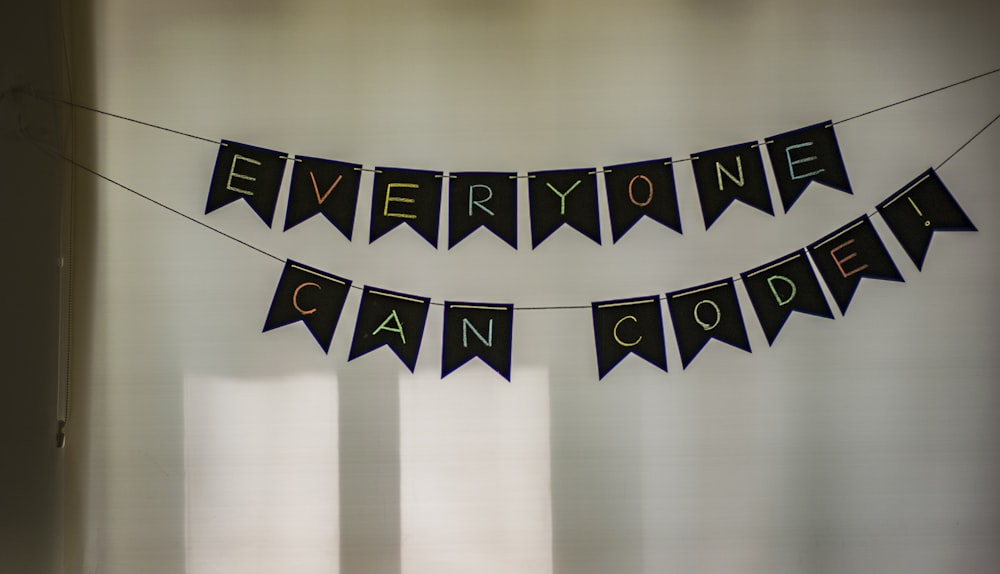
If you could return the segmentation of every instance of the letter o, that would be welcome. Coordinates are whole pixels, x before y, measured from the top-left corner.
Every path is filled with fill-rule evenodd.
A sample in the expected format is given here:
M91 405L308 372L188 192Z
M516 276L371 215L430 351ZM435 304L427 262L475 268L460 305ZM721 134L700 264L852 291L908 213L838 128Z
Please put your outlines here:
M695 305L693 314L696 322L706 331L709 331L715 328L721 320L721 312L717 304L711 300L703 300ZM714 309L716 315L714 323L710 324L701 320L699 316L699 308L706 303Z
M650 204L653 198L653 185L650 179L644 175L639 175L633 176L628 185L628 193L630 201L637 206L644 207ZM633 191L633 185L637 179L641 179L646 183L648 190L648 198L643 202L636 201Z

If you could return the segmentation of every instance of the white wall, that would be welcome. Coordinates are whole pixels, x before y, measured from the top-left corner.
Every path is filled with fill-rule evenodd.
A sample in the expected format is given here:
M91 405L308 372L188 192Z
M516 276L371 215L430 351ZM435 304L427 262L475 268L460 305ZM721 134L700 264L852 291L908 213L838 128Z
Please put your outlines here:
M329 484L341 523L329 543L342 572L418 572L442 537L406 538L409 475L434 472L425 458L405 456L412 428L463 429L463 406L529 385L543 386L547 445L548 468L512 442L497 452L522 456L497 467L548 478L549 501L531 485L510 504L525 509L523 527L502 530L522 542L547 529L550 572L992 572L1000 557L997 408L997 217L1000 213L992 169L1000 137L994 126L939 172L981 232L936 235L923 272L917 272L878 217L874 222L907 282L864 281L846 316L833 321L796 315L771 348L746 307L753 355L713 342L683 371L668 325L668 375L633 357L598 383L589 311L523 311L515 314L514 377L510 385L476 367L465 367L481 380L467 390L458 376L439 381L441 309L432 307L415 379L385 350L346 362L359 296L352 293L328 356L299 325L260 333L282 265L104 182L96 186L94 322L87 333L94 412L89 431L94 450L92 532L85 559L92 572L182 572L193 547L212 548L190 525L192 515L208 517L184 491L197 470L184 466L193 440L184 388L203 380L247 381L247 390L325 372L337 387L339 483ZM378 165L457 171L586 167L673 156L765 137L826 119L841 119L996 67L998 8L979 2L568 2L390 2L146 2L104 0L96 6L97 108L211 138L225 138L300 154ZM444 299L563 305L670 291L734 275L797 249L867 211L929 166L936 165L997 113L1000 74L836 127L855 195L811 187L790 212L772 217L736 204L705 232L689 167L676 166L683 236L646 221L613 245L602 198L603 246L563 228L534 251L529 248L526 194L521 190L520 250L514 252L482 230L455 248L432 250L404 226L367 245L371 174L364 175L353 244L319 219L282 233L284 193L271 230L241 203L202 216L216 149L210 144L105 117L98 118L99 172L262 249L371 285ZM494 565L509 557L472 537L457 537L448 552ZM456 512L473 530L498 517L511 493L497 493L480 513ZM483 411L476 433L511 433L509 408ZM454 421L446 408L418 408L425 393L448 405L448 386L456 388ZM219 425L241 407L237 394L219 408ZM302 434L326 432L329 420L304 421ZM244 542L265 552L275 541L266 536Z

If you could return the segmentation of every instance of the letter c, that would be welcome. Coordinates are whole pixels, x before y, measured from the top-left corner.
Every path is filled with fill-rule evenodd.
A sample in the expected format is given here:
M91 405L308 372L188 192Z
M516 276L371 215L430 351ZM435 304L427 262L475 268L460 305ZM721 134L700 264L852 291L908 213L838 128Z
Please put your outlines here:
M310 315L316 312L318 308L302 309L299 305L297 300L300 290L307 286L312 286L321 290L321 286L319 284L312 282L306 282L299 285L295 290L293 294L292 301L294 307L299 313L305 316Z
M618 344L625 347L631 347L639 344L643 337L640 335L638 338L631 342L626 342L621 339L618 334L618 328L623 322L630 319L634 322L637 322L637 318L631 315L627 315L618 320L613 329L613 337Z

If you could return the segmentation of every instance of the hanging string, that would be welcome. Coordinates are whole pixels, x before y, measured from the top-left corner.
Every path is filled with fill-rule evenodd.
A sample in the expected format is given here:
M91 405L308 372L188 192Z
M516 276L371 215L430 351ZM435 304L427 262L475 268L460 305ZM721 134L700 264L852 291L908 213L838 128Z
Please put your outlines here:
M136 119L102 110L89 106L53 96L40 94L32 90L21 88L10 88L14 92L22 92L42 100L65 105L141 125L214 144L221 145L221 141ZM875 113L937 93L1000 72L1000 67L926 92L897 101L836 121L831 122L835 125L843 123ZM683 159L674 159L672 163L687 161L693 158L685 158ZM518 175L517 178L529 177Z
M994 123L1000 118L1000 113L978 131L937 166L934 170L938 170L967 146L980 135L984 132Z
M151 123L125 116L105 111L85 105L63 99L57 97L40 94L32 90L17 89L14 91L20 91L39 99L53 103L58 103L72 107L96 113L102 115L134 123L140 125L180 135L218 145L222 143L221 141Z
M970 144L996 122L1000 119L1000 114L998 114L979 130L936 166L933 170L938 171L961 151ZM878 210L867 213L868 217L875 216L878 212Z
M990 75L995 73L1000 72L1000 67L990 71L950 84L889 104L834 122L835 125L843 123L869 115L908 102L970 82Z
M277 256L186 214L111 178L100 173L55 150L50 149L35 140L29 140L44 153L61 159L82 170L154 204L155 205L227 238L284 264L285 259Z
M64 372L57 384L56 408L57 412L56 448L64 448L66 440L66 428L71 418L73 393L72 382L73 333L74 325L73 321L75 242L75 177L70 174L67 193L68 217L60 226L60 235L69 236L60 241L60 251L65 248L66 254L60 253L60 277L65 279L65 291L60 293L60 304L65 304L65 311L59 315L65 316L65 324L60 324L60 344L61 362ZM60 2L56 5L62 48L63 68L67 90L70 100L74 100L74 87L64 4ZM68 146L70 155L76 154L77 146L77 132L75 128L74 114L71 113L66 129L64 146Z
M160 202L131 188L80 163L55 150L48 149L39 142L28 138L34 144L43 152L61 159L105 181L123 189L154 204L201 226L282 263L286 263L286 260L240 239ZM944 165L990 127L1000 118L1000 114L998 114L943 161L939 164L937 169ZM526 311L576 309L588 309L590 305L562 305L560 306L515 306L513 310ZM443 302L429 301L429 305L444 306ZM742 276L731 277L735 283L741 281ZM362 290L362 287L352 284L352 288ZM661 295L657 299L665 300L665 295ZM867 214L873 217L878 211ZM27 137L22 131L21 135Z
M74 247L75 238L74 227L75 218L74 213L75 196L73 192L71 178L68 255L60 259L67 278L66 308L65 375L62 387L62 412L57 417L56 447L61 448L65 445L66 427L70 420L72 400L71 385L73 324L72 319ZM59 17L62 28L63 55L65 60L67 88L70 100L40 94L34 91L16 87L9 87L0 94L0 101L9 94L22 92L42 100L60 104L217 145L222 145L221 141L109 112L75 102L72 77L70 73L69 50L64 16L60 5ZM34 139L30 140L44 152L62 159L72 165L205 228L284 264L284 259L255 246L162 203L100 173L54 150L47 150ZM843 123L885 110L912 101L1000 72L1000 67L986 72L834 122L834 125ZM934 170L939 170L1000 118L998 114L938 165ZM562 306L543 306L513 307L520 311L579 309L588 309L589 305L566 305ZM76 149L76 132L72 120L68 129L72 155ZM696 157L672 159L668 164L691 161ZM444 306L441 302L429 301L432 306ZM657 300L666 300L666 295L660 295ZM742 277L736 276L734 282L742 281ZM363 290L352 283L351 288ZM534 176L513 175L517 178ZM871 212L868 216L873 216L878 212ZM594 173L604 173L604 169Z

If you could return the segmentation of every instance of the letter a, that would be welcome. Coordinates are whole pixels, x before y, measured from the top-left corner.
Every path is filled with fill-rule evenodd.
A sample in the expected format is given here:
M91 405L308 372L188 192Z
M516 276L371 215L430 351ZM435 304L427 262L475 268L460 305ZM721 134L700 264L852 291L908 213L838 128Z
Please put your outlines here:
M403 331L403 327L394 308L387 317L371 335L375 335L383 330L398 333L404 345L406 344L405 336ZM395 328L389 327L387 325L391 320L393 320L396 326Z

